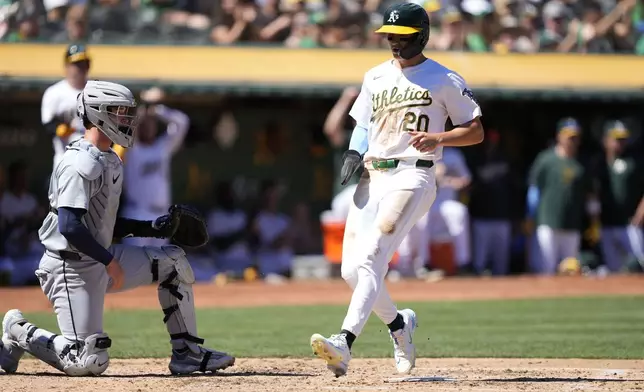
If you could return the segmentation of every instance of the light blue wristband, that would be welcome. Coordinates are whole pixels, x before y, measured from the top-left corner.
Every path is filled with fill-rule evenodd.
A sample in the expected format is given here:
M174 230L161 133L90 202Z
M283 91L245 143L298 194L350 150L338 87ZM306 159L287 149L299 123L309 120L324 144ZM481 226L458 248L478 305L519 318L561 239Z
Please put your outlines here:
M364 155L368 148L368 129L356 125L351 136L349 147L350 150L354 150L358 152L362 155Z

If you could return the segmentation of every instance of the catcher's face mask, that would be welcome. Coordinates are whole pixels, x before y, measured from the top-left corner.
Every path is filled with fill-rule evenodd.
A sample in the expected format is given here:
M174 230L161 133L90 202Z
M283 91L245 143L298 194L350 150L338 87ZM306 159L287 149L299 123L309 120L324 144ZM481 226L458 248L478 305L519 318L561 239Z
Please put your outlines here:
M128 136L133 136L136 130L137 122L137 111L136 107L122 106L107 106L108 118L115 124L116 124L119 131L120 132Z

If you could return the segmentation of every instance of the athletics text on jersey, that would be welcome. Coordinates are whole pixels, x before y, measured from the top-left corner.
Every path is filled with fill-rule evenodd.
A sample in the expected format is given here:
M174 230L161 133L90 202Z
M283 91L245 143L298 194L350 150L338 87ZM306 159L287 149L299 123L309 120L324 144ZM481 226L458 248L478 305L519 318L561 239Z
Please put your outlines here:
M457 74L430 59L418 65L402 69L397 68L390 60L375 67L366 73L360 93L350 112L357 124L369 130L369 147L364 159L416 158L430 160L441 159L442 147L425 154L408 145L410 131L437 133L444 132L448 116L456 126L464 124L481 115L481 110L476 100L463 79Z

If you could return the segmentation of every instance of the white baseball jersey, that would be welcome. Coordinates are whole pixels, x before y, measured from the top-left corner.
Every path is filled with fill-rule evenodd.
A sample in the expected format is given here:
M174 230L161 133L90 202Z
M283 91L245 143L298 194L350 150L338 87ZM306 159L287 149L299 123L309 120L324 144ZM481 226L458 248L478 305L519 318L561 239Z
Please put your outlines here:
M65 152L65 146L71 142L81 138L84 134L84 128L81 119L77 117L77 98L82 90L76 89L69 84L67 80L63 79L47 88L42 98L41 107L41 121L43 125L47 124L57 117L68 124L74 129L74 133L65 138L61 138L54 135L53 139L54 157L54 168Z
M431 59L428 59L419 65L400 69L394 65L393 60L389 60L369 70L365 75L360 93L349 114L356 120L358 126L368 129L369 147L364 160L381 159L396 159L414 158L428 160L440 160L442 153L441 146L432 152L422 153L408 145L410 137L407 132L414 131L437 133L444 132L447 118L451 118L453 125L463 124L481 115L481 109L461 76Z
M122 214L130 219L147 220L156 219L159 215L166 214L172 200L171 193L170 172L172 155L178 151L182 144L189 127L189 119L184 113L157 104L156 111L160 118L168 123L167 132L159 137L151 144L134 143L133 147L127 151L125 169L125 198L126 207Z
M466 161L462 153L458 148L451 147L447 147L443 150L442 155L441 163L445 168L445 175L452 177L463 177L471 179L471 173L467 166ZM458 193L454 188L441 185L439 180L437 190L437 195L434 204L437 205L446 200L458 200Z
M65 207L85 209L87 213L83 219L90 232L100 245L107 248L112 244L113 232L116 220L123 180L123 167L122 162L116 153L111 150L104 153L83 138L69 145L59 164L55 167L50 180L49 197L50 205L55 208ZM75 251L58 229L58 215L50 211L39 230L40 241L48 249L54 251Z

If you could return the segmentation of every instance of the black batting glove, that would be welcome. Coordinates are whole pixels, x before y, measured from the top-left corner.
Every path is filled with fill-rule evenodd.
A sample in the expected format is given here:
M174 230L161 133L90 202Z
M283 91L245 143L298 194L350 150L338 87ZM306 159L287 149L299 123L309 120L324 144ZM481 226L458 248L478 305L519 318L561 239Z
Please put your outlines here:
M343 165L341 171L342 185L346 185L350 179L352 175L356 173L358 169L362 166L362 155L358 152L354 150L347 150L343 155Z

